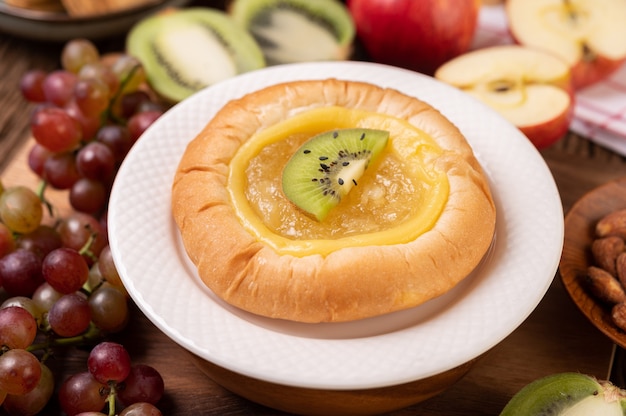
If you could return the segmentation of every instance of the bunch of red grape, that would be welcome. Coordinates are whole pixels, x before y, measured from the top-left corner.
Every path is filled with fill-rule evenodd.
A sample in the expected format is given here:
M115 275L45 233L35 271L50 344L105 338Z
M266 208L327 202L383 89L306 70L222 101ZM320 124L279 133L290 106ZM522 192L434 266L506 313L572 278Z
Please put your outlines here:
M155 405L163 393L163 380L154 368L144 365L132 365L124 346L105 341L106 335L122 331L129 319L129 300L112 258L106 231L106 211L111 186L121 162L136 140L164 111L145 84L145 75L139 61L124 54L101 56L92 42L77 39L67 43L61 54L62 69L48 73L36 69L25 74L20 86L23 96L35 105L31 120L31 129L35 142L29 153L28 165L41 179L41 186L34 190L24 186L0 187L0 286L6 299L0 306L0 404L9 415L35 415L42 411L58 389L58 403L69 416L82 413L96 415L108 406L108 415L115 415L120 406L120 415L161 415ZM72 345L85 345L93 347L88 360L88 371L71 376L55 389L55 378L46 362L56 349ZM68 191L72 211L64 217L57 216L44 194L47 187Z
M127 350L121 345L113 342L102 342L95 346L89 354L87 365L87 371L76 374L68 378L62 385L59 392L59 399L64 411L70 415L77 415L84 414L94 416L105 415L99 412L108 403L113 409L115 405L111 398L117 398L126 406L118 416L136 416L140 415L155 416L160 416L161 412L154 406L160 399L164 391L164 382L160 375L153 367L141 364L133 366Z
M61 53L62 69L48 73L37 69L25 73L20 84L22 95L29 101L37 104L30 121L31 131L36 143L31 149L28 160L29 167L50 186L57 189L68 190L70 204L76 211L99 215L105 213L111 184L119 165L133 144L146 128L163 113L164 108L147 87L145 73L140 62L130 55L118 54L102 56L92 42L82 39L74 39L67 43Z
M104 336L123 330L129 318L128 297L114 263L102 223L92 216L77 211L60 220L53 226L43 224L43 203L35 192L23 185L4 189L0 184L0 283L7 297L0 307L0 403L10 415L35 415L45 407L55 391L54 377L45 362L55 348L73 345L96 344L89 357L89 372L72 376L61 385L58 394L59 403L69 416L87 411L99 412L107 404L115 411L115 397L127 407L120 414L147 415L160 413L154 406L163 392L163 382L158 372L150 366L131 366L124 349L109 342L103 342ZM111 366L117 366L114 373Z

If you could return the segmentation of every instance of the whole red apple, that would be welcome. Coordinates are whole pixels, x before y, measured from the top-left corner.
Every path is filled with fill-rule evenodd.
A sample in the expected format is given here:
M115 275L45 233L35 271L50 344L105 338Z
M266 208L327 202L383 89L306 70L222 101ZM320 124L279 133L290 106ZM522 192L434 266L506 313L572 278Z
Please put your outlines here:
M467 51L473 39L477 24L481 0L348 0L347 4L355 22L358 36L370 58L376 62L402 67L431 75L443 63Z

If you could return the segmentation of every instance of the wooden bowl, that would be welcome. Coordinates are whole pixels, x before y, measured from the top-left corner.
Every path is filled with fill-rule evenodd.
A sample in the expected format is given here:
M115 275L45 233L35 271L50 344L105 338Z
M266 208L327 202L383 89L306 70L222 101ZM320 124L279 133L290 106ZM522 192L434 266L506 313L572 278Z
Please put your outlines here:
M590 248L595 236L594 232L595 226L599 219L611 212L626 208L626 178L620 178L598 187L586 194L577 201L565 217L564 245L559 267L559 273L566 289L573 301L590 322L615 343L621 347L626 349L626 333L620 329L613 323L610 307L597 299L587 290L584 283L587 267L593 264Z
M282 411L302 415L322 415L327 416L354 415L378 415L407 407L438 395L461 379L482 356L444 372L422 379L393 386L359 390L325 390L281 385L245 376L214 364L189 353L193 362L201 371L215 382L231 392L259 404Z

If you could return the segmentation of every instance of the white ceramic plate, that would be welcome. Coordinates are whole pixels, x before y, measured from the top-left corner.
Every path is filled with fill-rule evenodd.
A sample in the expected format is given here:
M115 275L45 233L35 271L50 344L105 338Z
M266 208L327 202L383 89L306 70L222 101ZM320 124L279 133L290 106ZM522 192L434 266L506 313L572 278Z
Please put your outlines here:
M460 365L486 352L515 330L534 309L544 295L555 275L563 243L563 213L560 197L551 174L539 153L519 131L495 113L460 91L414 72L371 63L341 62L296 64L268 68L242 75L205 89L174 107L151 126L129 153L118 174L111 196L109 216L110 243L116 264L130 295L149 318L170 337L186 349L215 364L250 377L286 385L327 389L361 389L394 385L427 377ZM265 86L288 80L330 78L366 81L383 86L396 88L426 101L438 108L463 131L489 176L498 210L497 230L493 249L473 275L446 295L415 308L385 316L348 323L326 324L302 324L258 317L235 309L216 298L200 281L193 266L186 257L170 212L170 187L177 164L187 144L227 101Z
M30 39L48 41L65 41L79 37L86 37L94 40L124 33L135 23L139 20L166 7L180 7L187 4L190 0L164 0L157 3L100 16L78 17L71 17L64 13L47 12L9 6L0 0L0 31L10 34Z

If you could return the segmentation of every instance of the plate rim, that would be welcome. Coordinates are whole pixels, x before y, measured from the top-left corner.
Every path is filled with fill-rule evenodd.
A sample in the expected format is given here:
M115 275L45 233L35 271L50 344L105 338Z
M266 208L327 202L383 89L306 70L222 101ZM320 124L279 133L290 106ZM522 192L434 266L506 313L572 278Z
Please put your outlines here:
M202 358L233 371L255 378L280 384L316 388L345 389L361 389L388 386L427 377L457 366L486 352L515 330L530 314L544 296L556 274L561 252L563 237L563 214L560 196L552 175L541 155L521 132L493 111L462 92L424 75L394 67L366 62L343 61L345 62L332 62L292 64L270 67L240 75L205 89L175 106L150 127L127 156L116 178L111 197L112 207L109 213L109 231L112 252L116 263L120 265L120 273L125 284L131 285L130 294L151 321L177 343ZM529 307L512 321L510 327L504 331L500 331L497 335L491 334L488 343L484 340L473 340L475 351L448 361L445 367L418 374L404 374L398 377L385 376L376 380L303 380L284 374L263 374L220 356L212 355L212 351L208 351L186 341L181 342L180 334L159 316L154 316L155 312L140 293L136 293L131 279L127 274L117 235L120 227L115 222L118 212L118 190L123 180L126 169L131 166L141 148L170 117L194 106L196 101L205 99L209 94L218 92L227 85L264 76L273 75L295 79L302 79L293 74L304 69L314 72L319 75L307 77L320 79L331 77L330 73L343 74L342 70L363 70L367 79L367 71L388 74L390 85L396 85L393 75L415 80L419 83L436 85L435 89L450 94L453 98L471 103L482 116L487 118L495 124L496 129L503 129L510 137L516 147L523 154L533 158L534 168L541 170L543 185L548 191L545 196L550 200L552 227L553 233L549 248L546 252L544 276L540 279L542 285L536 287ZM486 168L487 175L492 182L492 186L498 186L499 178L494 178ZM407 331L394 331L389 337L396 338ZM502 222L506 216L499 212L498 221ZM480 160L483 152L477 151L477 156ZM494 191L496 200L500 197ZM485 160L480 161L484 168Z

